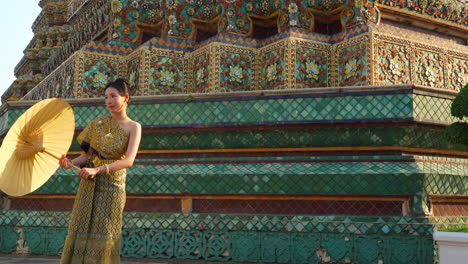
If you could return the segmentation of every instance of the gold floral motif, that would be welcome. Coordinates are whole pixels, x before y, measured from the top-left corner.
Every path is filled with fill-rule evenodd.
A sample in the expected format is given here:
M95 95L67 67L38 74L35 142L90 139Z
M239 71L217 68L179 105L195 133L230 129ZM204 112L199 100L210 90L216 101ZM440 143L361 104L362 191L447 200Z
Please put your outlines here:
M121 19L120 18L116 18L115 20L114 18L114 27L117 28L121 25Z
M237 82L241 82L243 75L242 77L243 72L242 68L239 66L231 66L230 69L230 76L232 81Z
M155 9L151 9L148 14L148 17L153 21L157 20L156 19L162 15L161 10Z
M357 63L356 59L351 59L353 60L348 61L345 66L345 75L346 79L347 79L355 75L357 71Z
M176 8L177 6L177 0L166 0L166 5L168 9L172 10Z
M274 64L270 64L267 68L266 73L267 71L267 79L268 81L272 81L272 80L276 79L277 72L277 68L276 63L272 63Z
M296 3L290 3L288 7L288 12L291 13L297 13L298 11L298 7Z
M129 85L130 87L134 87L136 84L136 72L134 71L132 71L129 76Z
M395 57L390 60L390 62L389 67L392 74L397 76L401 76L403 73L404 63L397 58Z
M319 77L319 67L315 62L311 61L306 63L306 74L307 78L317 80Z
M159 78L162 85L167 86L172 86L175 82L174 77L175 75L176 74L167 70L161 72L161 77Z
M203 80L204 74L204 69L198 69L196 73L196 84L198 85L202 83L204 83L204 78Z
M358 9L362 9L363 7L363 0L356 0L355 5L356 8Z
M107 77L106 75L100 72L96 74L93 79L94 83L94 86L97 88L104 88L108 82Z
M113 0L111 4L111 8L112 12L116 13L121 11L122 5L122 3L121 2L117 0Z
M188 15L193 16L195 13L195 9L193 7L189 7L186 12L187 12Z
M462 86L463 86L468 83L468 72L466 71L462 72L458 75L458 81L461 87Z
M430 86L434 86L435 85L437 80L436 76L437 74L437 70L432 66L427 66L425 70L425 74L427 78L428 83Z
M176 17L174 15L170 15L168 18L169 25L170 24L175 24L177 21Z

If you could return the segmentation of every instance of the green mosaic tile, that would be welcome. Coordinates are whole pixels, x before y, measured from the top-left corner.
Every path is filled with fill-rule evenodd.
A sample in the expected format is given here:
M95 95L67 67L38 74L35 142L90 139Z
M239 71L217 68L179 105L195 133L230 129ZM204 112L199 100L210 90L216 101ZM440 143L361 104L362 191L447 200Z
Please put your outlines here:
M16 248L17 243L18 235L14 227L8 226L2 226L0 223L0 253L9 253L13 252Z
M468 151L468 147L460 145L449 144L446 140L444 134L444 129L421 127L363 127L359 128L327 128L305 129L270 130L213 131L195 132L184 132L150 133L143 135L140 149L145 150L200 149L209 149L254 148L292 148L315 147L356 146L392 146L413 147L462 150ZM75 139L71 150L80 150Z
M8 130L10 126L9 127L8 120L8 112L6 112L0 115L0 134L2 134Z
M14 123L25 110L21 109L7 109L7 111L3 112L0 116L0 134L4 133L8 132L7 131Z
M414 115L415 119L420 120L432 120L446 122L451 123L459 120L451 115L451 108L452 100L450 99L440 98L428 96L418 95L413 95L414 107Z
M409 237L398 236L338 234L316 233L307 233L301 234L293 233L269 232L265 233L249 232L174 231L153 229L149 230L135 229L123 229L122 257L146 257L146 252L148 237L160 233L164 233L164 246L159 246L159 250L167 250L163 256L167 258L172 257L197 259L202 257L207 260L227 261L231 260L238 261L255 261L260 260L269 262L273 261L287 263L302 263L301 260L308 259L318 259L310 257L316 256L314 251L307 252L304 248L312 249L325 248L327 255L336 261L346 259L362 258L362 253L353 249L353 244L365 245L375 257L392 256L385 253L399 241L400 245L411 246L414 252L418 252L417 248L425 249L433 244L427 243L432 239L416 236ZM46 251L44 244L48 243L50 238L46 237L44 228L28 228L25 235L27 239L33 246L32 251L38 254L47 253L51 255L52 251ZM369 243L373 244L372 240L380 245L369 248ZM412 258L420 258L424 256L411 255ZM180 251L173 252L174 245ZM37 236L30 237L33 230ZM303 244L305 240L314 244ZM417 261L411 263L426 263ZM202 236L204 240L200 242ZM409 240L411 243L404 242Z
M390 194L413 193L419 191L422 184L422 173L415 164L407 163L400 164L387 162L375 163L325 163L321 164L307 163L224 164L186 164L147 166L149 165L135 165L128 170L127 189L128 193L179 193L183 192L200 193L295 193L361 194L377 194L381 193ZM56 174L36 193L73 193L77 186L78 180L69 177L75 173L70 170L59 169ZM303 182L315 183L306 186ZM400 174L395 174L396 170Z
M235 100L226 99L217 101L206 101L200 100L186 103L182 100L171 103L132 104L129 109L129 115L146 126L167 126L178 125L232 123L284 122L329 121L371 119L371 120L400 118L407 119L412 117L412 105L411 96L407 94L394 94L390 95L343 96L331 97L312 97L296 98L280 97L272 99L263 99ZM76 121L76 127L83 127L96 116L108 113L103 104L96 103L90 104L83 104L73 103ZM13 115L7 118L13 122L17 118ZM15 110L19 114L23 113L19 110Z
M127 170L127 193L157 193L164 194L185 193L248 194L331 194L380 195L384 194L393 195L413 195L413 210L420 212L429 205L428 198L429 194L468 195L468 183L465 178L468 173L468 166L452 164L420 161L414 162L381 161L371 162L367 160L363 161L345 162L339 161L333 162L309 162L305 161L289 163L285 162L272 163L268 161L252 163L232 163L234 157L224 163L212 163L135 165ZM45 185L38 189L35 193L75 193L79 182L73 170L66 170L59 168L56 173ZM206 160L190 158L192 162ZM445 158L441 160L449 161L458 160ZM163 163L165 159L157 159ZM177 159L181 162L187 159Z
M295 123L308 122L314 122L359 120L412 119L432 121L447 122L456 121L450 114L451 100L423 95L403 94L377 94L375 95L349 95L308 97L303 95L298 95L294 97L281 96L272 98L266 97L260 97L243 100L228 98L224 99L220 98L213 101L205 101L198 99L188 102L181 100L176 100L172 102L152 101L143 101L130 106L129 115L146 126L167 126L228 123L233 124L274 122L291 122ZM98 115L109 114L103 103L73 103L77 128L82 128ZM26 110L21 107L10 106L0 117L0 132L6 130Z
M458 176L453 175L435 174L427 174L425 178L424 184L424 188L426 194L447 195L468 195L468 185L467 174L458 175Z
M46 239L46 230L49 228L41 227L31 227L31 225L26 225L23 229L24 234L23 235L24 239L28 244L29 250L30 248L31 253L36 254L44 254L46 251L47 246Z
M287 263L322 263L316 253L319 249L323 250L324 255L332 261L343 261L348 260L354 263L367 263L384 260L388 263L433 263L433 243L431 237L420 235L415 236L401 235L369 235L344 233L340 234L320 233L268 232L236 232L229 231L215 232L206 230L133 229L124 227L122 234L121 256L136 258L163 258L202 259L210 261L239 261ZM37 254L58 255L67 231L63 228L37 227L24 227L24 238L32 253ZM10 253L15 249L3 247L0 250ZM402 256L395 256L397 252L403 252Z

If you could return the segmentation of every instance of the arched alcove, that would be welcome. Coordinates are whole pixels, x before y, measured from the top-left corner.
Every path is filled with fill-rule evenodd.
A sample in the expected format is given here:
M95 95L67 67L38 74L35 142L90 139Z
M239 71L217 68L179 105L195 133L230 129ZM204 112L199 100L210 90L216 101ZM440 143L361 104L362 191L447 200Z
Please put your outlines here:
M264 39L275 35L278 34L278 12L273 14L265 17L253 15L249 15L249 18L251 22L251 30L249 36L255 39Z

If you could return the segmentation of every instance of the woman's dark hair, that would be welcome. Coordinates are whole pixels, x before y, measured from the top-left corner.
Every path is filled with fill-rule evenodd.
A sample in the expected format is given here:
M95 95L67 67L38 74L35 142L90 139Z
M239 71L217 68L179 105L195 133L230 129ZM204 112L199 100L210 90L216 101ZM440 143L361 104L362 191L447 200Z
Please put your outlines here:
M126 94L130 94L129 85L127 81L125 79L121 78L117 78L115 81L111 82L110 82L105 86L105 90L106 89L110 87L114 88L118 91L121 96L123 96Z

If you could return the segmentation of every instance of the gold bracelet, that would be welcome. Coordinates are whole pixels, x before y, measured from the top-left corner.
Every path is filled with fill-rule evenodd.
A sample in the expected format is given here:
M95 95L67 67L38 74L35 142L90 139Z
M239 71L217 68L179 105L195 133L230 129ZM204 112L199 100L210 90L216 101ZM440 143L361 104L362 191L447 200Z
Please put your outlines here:
M106 164L104 164L104 165L106 169L106 174L109 174L110 173L109 166Z

